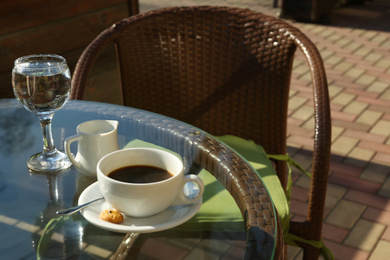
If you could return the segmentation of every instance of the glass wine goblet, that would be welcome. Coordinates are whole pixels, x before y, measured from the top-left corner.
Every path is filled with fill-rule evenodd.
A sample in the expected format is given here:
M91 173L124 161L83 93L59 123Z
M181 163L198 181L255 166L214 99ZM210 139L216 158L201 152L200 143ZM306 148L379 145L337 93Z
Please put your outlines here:
M54 113L62 107L68 100L71 88L71 79L70 72L65 59L59 55L49 54L39 54L20 57L15 61L12 73L12 79L13 89L15 96L23 105L28 110L36 114L40 121L43 134L43 152L35 154L28 159L27 164L28 168L33 172L59 172L67 169L72 165L65 153L58 151L55 147L52 134L51 124Z

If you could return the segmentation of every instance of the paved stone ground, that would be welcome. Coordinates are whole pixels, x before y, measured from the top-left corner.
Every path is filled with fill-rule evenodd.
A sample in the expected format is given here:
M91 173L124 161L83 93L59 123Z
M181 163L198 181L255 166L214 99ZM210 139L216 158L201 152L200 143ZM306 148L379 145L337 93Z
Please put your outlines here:
M324 60L328 78L332 112L332 157L325 216L323 226L323 236L325 243L333 252L337 259L390 259L390 98L390 1L375 0L362 5L344 5L334 11L325 24L317 24L289 21L298 27L316 43ZM313 145L312 131L313 127L312 98L310 91L310 73L302 55L298 53L293 73L289 112L289 128L288 135L289 153L301 164L310 169L310 151ZM174 0L140 0L141 12L162 7L182 5L227 5L248 8L271 15L277 15L280 9L272 7L272 0L239 0L211 1L191 0L182 1ZM231 243L222 241L212 249L202 247L202 240L184 240L179 244L171 242L172 250L180 251L183 259L198 259L200 250L204 259L215 259L212 250L226 250L226 259L239 259L245 246L241 242ZM294 173L292 208L293 218L302 219L307 208L308 179L298 173ZM115 103L118 100L107 100L107 95L97 95L92 89L90 99ZM302 259L302 252L295 248L289 248L289 259ZM170 241L152 239L147 242L149 246L157 249L161 243L170 243ZM155 259L155 252L143 251L146 259ZM164 258L158 254L157 259Z

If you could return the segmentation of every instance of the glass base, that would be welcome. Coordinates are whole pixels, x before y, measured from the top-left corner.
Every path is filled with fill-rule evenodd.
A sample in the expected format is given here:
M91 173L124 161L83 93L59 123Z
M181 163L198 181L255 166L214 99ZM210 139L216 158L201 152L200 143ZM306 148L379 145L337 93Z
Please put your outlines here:
M27 164L29 170L35 173L54 173L63 171L71 167L73 165L72 164L65 153L59 151L55 151L57 152L51 154L47 154L39 153L32 156L28 159Z

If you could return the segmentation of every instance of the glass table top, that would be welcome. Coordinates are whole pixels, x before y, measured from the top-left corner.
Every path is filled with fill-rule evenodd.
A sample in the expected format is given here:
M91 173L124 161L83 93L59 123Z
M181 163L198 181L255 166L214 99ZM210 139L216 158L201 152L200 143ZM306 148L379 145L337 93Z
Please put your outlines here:
M55 174L40 174L28 172L26 162L30 155L42 151L42 136L39 121L35 115L27 111L15 99L1 99L0 104L0 253L2 259L87 259L109 259L115 257L119 259L171 259L174 254L176 259L215 259L231 257L238 259L249 258L255 251L260 259L272 259L276 245L276 237L279 233L275 219L271 219L271 224L263 228L253 227L261 231L251 235L244 232L232 234L223 234L223 232L204 232L201 236L183 237L167 232L153 232L149 234L119 233L99 228L86 221L79 212L68 217L59 217L55 212L60 209L77 205L80 194L88 187L95 182L97 178L84 176L73 167L66 172ZM132 108L95 102L69 100L63 108L55 113L52 125L53 137L57 149L64 150L64 141L66 137L76 135L76 126L85 121L99 119L119 120L118 141L120 149L132 140L140 140L164 147L181 155L188 172L197 173L209 159L221 164L221 171L229 167L229 161L220 159L218 153L202 152L204 145L214 141L212 137L201 130L181 122L163 116ZM230 149L217 142L225 152ZM75 155L77 146L73 145L71 150ZM220 170L211 165L209 170ZM207 233L207 237L202 236Z

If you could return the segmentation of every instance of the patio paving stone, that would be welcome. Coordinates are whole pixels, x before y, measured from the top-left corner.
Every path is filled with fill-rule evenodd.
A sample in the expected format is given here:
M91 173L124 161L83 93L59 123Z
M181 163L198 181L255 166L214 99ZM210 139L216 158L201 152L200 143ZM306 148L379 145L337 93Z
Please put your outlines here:
M376 247L373 251L371 256L370 256L369 260L387 260L390 254L390 242L380 240Z
M367 207L361 204L344 200L341 200L339 203L329 215L326 219L325 222L342 228L351 229L355 224L355 223L363 212L365 209Z
M344 243L345 244L358 249L366 251L372 251L375 246L378 240L385 229L385 225L362 219L360 219L353 228L350 233L346 239Z

